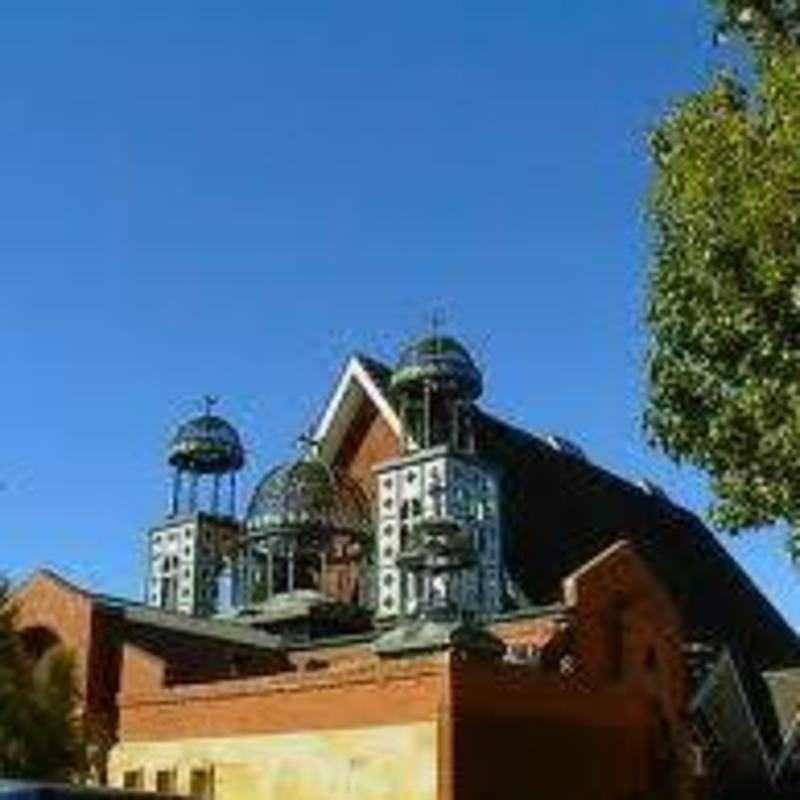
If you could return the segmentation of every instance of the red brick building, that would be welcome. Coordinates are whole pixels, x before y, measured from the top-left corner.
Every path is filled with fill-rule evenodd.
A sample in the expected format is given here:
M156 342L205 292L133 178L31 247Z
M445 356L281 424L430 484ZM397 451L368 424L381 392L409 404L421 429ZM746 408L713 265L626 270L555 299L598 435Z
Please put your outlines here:
M539 438L509 426L476 406L482 379L460 344L435 336L412 345L393 371L361 355L350 360L319 422L306 459L265 475L241 521L219 510L219 475L238 462L236 434L210 413L181 430L170 453L177 466L175 499L169 518L147 536L151 569L145 603L122 601L75 587L52 573L40 572L15 591L20 625L35 656L60 643L75 652L85 713L107 732L110 748L104 771L110 783L228 798L468 798L541 796L622 798L695 797L726 745L708 700L723 680L708 666L686 661L687 644L735 653L742 713L759 754L741 772L743 781L776 760L781 737L758 688L760 672L797 663L797 637L699 521L648 485L632 485L604 471L563 440ZM215 613L223 570L233 582L234 612ZM199 480L212 476L211 508L195 504L199 466ZM698 731L696 709L713 731ZM702 704L692 703L702 685Z

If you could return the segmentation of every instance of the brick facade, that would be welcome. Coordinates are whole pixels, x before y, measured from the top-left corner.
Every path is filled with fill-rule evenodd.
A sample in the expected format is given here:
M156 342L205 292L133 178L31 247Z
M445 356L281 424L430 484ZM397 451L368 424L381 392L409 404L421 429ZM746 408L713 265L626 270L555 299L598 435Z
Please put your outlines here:
M265 656L261 676L201 680L179 662L198 658L203 648L160 646L160 639L143 636L139 627L115 627L101 602L47 574L38 576L15 595L21 627L48 627L77 655L85 697L105 697L109 686L119 686L114 712L118 744L112 754L111 781L118 784L137 747L149 747L150 758L176 758L175 769L188 769L179 754L193 742L225 742L228 770L237 757L236 741L263 741L263 748L287 748L292 736L320 744L342 738L348 730L367 743L371 729L387 737L392 729L404 742L415 731L433 730L433 751L410 749L408 765L394 764L392 775L419 769L436 776L434 799L454 800L558 789L560 797L585 798L592 787L603 784L605 798L654 797L655 785L664 786L662 797L685 797L685 690L678 619L671 602L628 544L619 543L566 579L562 605L494 623L493 632L508 644L539 656L528 663L487 662L449 652L382 660L367 642L300 648L283 657ZM225 661L225 647L205 645L205 659ZM119 660L98 660L118 648ZM340 769L334 747L330 769Z

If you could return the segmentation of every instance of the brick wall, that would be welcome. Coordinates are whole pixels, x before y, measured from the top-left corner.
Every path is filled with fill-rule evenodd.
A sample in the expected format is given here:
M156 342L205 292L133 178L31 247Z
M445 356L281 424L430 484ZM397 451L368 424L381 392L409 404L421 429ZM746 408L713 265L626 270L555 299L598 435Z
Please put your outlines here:
M567 613L563 619L516 621L495 626L494 630L508 642L533 642L564 655L536 667L452 660L449 688L452 783L448 800L468 800L494 796L534 796L568 798L685 798L692 795L687 748L686 692L679 618L669 598L629 545L621 541L592 560L563 582Z
M130 644L124 647L124 668L123 693L120 698L120 738L127 741L153 740L295 732L326 729L347 729L435 720L441 704L444 671L442 658L398 663L382 663L368 651L358 663L330 673L326 671L288 674L238 680L220 681L210 684L165 687L157 659Z
M101 623L97 618L97 610L89 596L77 590L46 572L36 574L13 594L13 602L17 610L16 625L21 632L43 628L55 635L65 649L71 652L75 660L77 689L83 705L87 712L94 713L101 711L103 703L108 701L108 694L104 692L100 683L102 670L98 673L102 634Z

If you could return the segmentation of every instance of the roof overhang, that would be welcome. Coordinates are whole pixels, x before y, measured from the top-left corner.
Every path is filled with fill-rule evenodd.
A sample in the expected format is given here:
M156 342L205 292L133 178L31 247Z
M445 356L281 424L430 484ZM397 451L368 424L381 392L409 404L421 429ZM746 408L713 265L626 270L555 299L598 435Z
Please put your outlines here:
M330 400L314 433L314 439L318 448L319 457L327 463L332 463L342 443L350 425L364 402L371 402L392 431L397 435L399 440L402 436L402 424L398 415L379 386L370 374L358 356L352 356L347 362Z

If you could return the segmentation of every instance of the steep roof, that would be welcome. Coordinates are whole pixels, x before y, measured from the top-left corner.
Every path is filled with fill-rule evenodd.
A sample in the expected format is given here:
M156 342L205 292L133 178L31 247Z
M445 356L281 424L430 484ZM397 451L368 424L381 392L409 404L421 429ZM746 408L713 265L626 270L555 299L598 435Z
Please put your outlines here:
M705 525L695 515L656 492L648 492L581 457L579 451L566 447L556 448L530 433L517 428L484 411L479 411L476 428L478 454L502 473L505 549L511 577L518 589L520 603L542 605L558 599L561 579L621 537L628 538L678 604L689 637L725 643L748 658L757 670L800 664L800 639ZM382 393L382 408L392 405L388 389L391 369L377 360L359 353L352 358L369 377L373 390ZM331 418L337 412L331 403L327 412Z
M754 661L757 668L797 663L800 658L800 639L708 529L695 515L657 494L651 494L580 457L554 449L536 437L482 412L478 424L478 452L502 470L506 538L504 544L512 578L528 602L543 603L557 597L561 578L621 536L628 538L675 599L691 637L725 642Z

